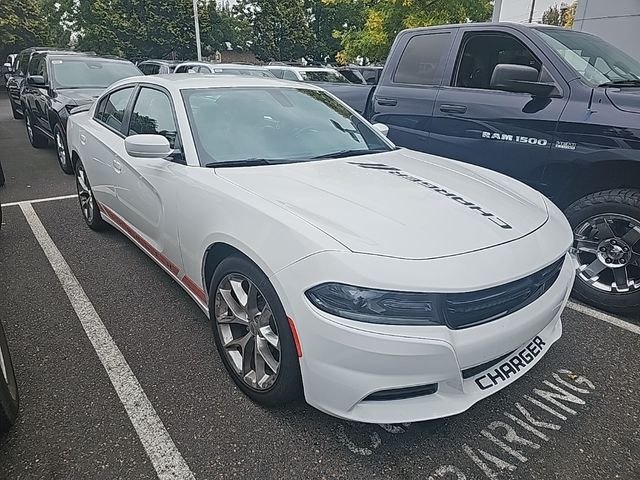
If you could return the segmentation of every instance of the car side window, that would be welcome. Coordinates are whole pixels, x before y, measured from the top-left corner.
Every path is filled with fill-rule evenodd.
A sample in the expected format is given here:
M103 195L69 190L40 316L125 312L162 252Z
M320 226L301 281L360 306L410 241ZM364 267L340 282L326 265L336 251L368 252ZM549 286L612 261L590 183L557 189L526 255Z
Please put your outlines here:
M509 64L527 66L535 68L539 74L543 72L542 63L531 51L526 45L516 38L509 34L500 32L484 32L480 33L468 32L463 37L461 49L458 56L452 86L457 87L484 89L491 89L490 83L494 70L497 64Z
M26 75L29 62L29 55L28 53L24 53L19 56L18 71L20 75L24 76Z
M296 75L293 71L288 70L284 70L282 79L288 80L299 81L298 77Z
M158 134L163 136L168 139L171 148L175 148L175 144L177 132L172 105L168 96L163 92L155 89L143 87L140 91L133 108L130 122L128 135L141 134Z
M185 73L187 72L189 67L185 65L176 68L175 73Z
M115 91L108 96L102 99L96 109L96 112L94 118L98 121L119 132L121 131L126 108L132 93L133 93L134 87L129 87Z
M417 85L440 85L441 78L442 66L448 54L448 47L451 41L451 36L449 32L438 32L436 33L416 35L409 40L402 54L396 71L393 78L394 83Z

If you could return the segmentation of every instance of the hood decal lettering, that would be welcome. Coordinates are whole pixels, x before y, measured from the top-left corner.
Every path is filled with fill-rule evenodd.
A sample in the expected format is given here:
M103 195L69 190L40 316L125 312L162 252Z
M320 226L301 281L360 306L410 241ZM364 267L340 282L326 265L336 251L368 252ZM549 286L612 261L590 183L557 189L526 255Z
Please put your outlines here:
M375 163L347 162L351 164L362 168L383 171L408 181L427 188L436 193L438 193L466 207L471 210L475 211L499 227L505 229L512 229L512 226L494 214L485 210L484 208L472 202L465 199L460 195L449 191L443 187L405 172L397 168L385 164Z

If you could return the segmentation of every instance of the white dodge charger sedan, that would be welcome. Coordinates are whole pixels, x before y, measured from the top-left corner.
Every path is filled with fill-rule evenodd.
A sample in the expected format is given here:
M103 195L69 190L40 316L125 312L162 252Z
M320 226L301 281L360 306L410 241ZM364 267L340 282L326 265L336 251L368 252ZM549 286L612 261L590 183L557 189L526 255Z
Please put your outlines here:
M568 252L573 234L562 213L539 193L508 177L477 167L396 147L385 138L385 125L370 125L344 103L314 85L250 77L174 75L130 78L112 85L89 110L71 114L67 138L74 163L81 211L88 226L97 230L110 224L129 237L188 292L210 319L220 357L239 388L257 402L278 406L303 395L308 403L329 414L357 421L391 423L430 419L459 413L525 375L561 336L561 314L574 280L574 267Z

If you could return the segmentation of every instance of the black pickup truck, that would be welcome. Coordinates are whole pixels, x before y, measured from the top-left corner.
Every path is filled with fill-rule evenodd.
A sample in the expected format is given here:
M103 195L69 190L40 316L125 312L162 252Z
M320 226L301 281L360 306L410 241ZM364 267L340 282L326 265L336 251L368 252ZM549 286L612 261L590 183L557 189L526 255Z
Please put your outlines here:
M362 85L359 92L341 98L373 122L389 126L388 136L397 145L471 163L499 171L522 181L542 192L564 210L575 232L574 252L579 264L574 294L578 299L607 310L619 312L640 312L640 63L596 36L555 27L484 23L444 26L406 30L396 37L377 87Z

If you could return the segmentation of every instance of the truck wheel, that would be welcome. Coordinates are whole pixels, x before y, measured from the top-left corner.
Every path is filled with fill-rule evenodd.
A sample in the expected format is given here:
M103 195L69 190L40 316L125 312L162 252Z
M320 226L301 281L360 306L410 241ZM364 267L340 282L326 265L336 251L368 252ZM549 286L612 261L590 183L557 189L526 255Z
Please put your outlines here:
M574 231L574 253L579 265L573 292L574 297L584 302L602 309L618 313L627 313L640 310L640 191L632 189L616 189L591 194L573 203L565 212Z

